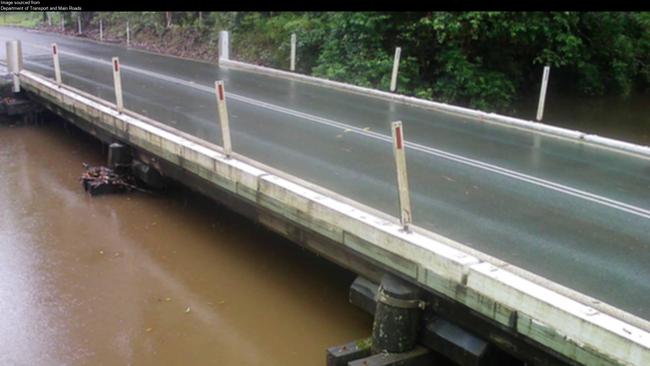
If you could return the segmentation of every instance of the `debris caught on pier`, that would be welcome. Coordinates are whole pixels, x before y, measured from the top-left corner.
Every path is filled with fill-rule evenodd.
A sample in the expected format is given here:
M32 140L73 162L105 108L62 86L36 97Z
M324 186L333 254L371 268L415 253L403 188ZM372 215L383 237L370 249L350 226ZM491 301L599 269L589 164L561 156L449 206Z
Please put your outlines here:
M104 166L91 166L86 163L82 163L85 170L80 179L85 190L92 196L109 193L124 193L136 190L138 191L149 192L137 186L136 178L129 174L120 174L109 168Z

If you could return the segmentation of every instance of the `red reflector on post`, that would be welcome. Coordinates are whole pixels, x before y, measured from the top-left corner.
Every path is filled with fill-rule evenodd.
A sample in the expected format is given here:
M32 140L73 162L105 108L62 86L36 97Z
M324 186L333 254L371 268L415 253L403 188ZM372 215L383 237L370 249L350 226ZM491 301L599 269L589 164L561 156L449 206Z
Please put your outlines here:
M224 85L220 84L218 86L219 99L222 101L224 100L224 93L223 86Z
M53 45L52 48L53 55L56 55L57 53L57 49L55 45Z
M396 130L396 143L397 149L402 149L402 142L403 138L402 134L401 127L397 127Z
M119 72L119 64L118 60L114 60L114 68L115 72Z

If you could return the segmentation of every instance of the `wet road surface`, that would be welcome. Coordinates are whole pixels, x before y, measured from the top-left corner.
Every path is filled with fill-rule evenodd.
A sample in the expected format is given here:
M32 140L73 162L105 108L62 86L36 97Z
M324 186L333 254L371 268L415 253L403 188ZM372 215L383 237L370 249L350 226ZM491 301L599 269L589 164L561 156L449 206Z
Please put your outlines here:
M51 77L52 71L49 43L59 42L64 82L108 100L113 100L110 56L120 56L126 107L215 143L220 143L212 84L215 79L224 79L227 88L233 145L235 151L391 214L397 215L397 199L393 162L388 129L391 120L404 120L406 140L410 142L407 156L414 220L416 224L647 319L650 313L650 160L519 130L480 123L460 117L292 81L105 45L52 35L2 28L1 39L19 38L23 41L26 68Z

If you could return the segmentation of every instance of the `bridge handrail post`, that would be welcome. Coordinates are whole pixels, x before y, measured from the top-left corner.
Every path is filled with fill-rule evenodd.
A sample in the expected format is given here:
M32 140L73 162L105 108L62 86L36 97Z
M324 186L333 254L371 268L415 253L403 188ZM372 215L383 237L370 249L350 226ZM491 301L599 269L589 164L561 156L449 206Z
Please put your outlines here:
M296 48L297 38L295 33L291 33L291 47L290 66L290 71L294 72L295 70L296 52Z
M218 58L220 59L229 60L230 43L229 36L229 32L224 30L225 31L220 31L219 36L218 51L219 53Z
M20 80L18 76L22 68L23 63L22 56L22 49L20 40L11 40L6 42L6 58L7 66L8 70L12 76L13 84L12 88L12 92L16 93L20 92Z
M543 117L543 113L545 104L545 99L547 91L548 79L549 81L550 66L545 66L543 72L543 77L540 90L540 94L536 118L539 121L541 121Z
M113 71L114 81L114 86L116 98L116 107L119 113L122 113L123 109L123 97L121 79L121 73L119 59L118 57L113 57L112 60Z
M397 84L397 78L398 72L401 53L401 47L396 47L395 51L394 60L391 79L390 90L391 92L395 92Z
M53 60L54 71L56 84L60 89L62 82L60 66L59 57L59 52L58 47L56 43L52 43L51 47Z
M101 17L100 15L99 24L99 29L100 41L103 41L103 22Z
M395 159L400 209L400 217L401 223L405 232L409 232L412 221L410 198L406 165L405 152L405 146L403 130L403 126L401 121L395 121L397 122L392 122L391 127L393 142L393 150Z
M225 94L225 90L223 81L219 80L215 82L215 90L217 102L217 106L219 121L221 128L224 152L226 157L230 158L232 153L232 148L230 131L229 126L229 120L226 102Z

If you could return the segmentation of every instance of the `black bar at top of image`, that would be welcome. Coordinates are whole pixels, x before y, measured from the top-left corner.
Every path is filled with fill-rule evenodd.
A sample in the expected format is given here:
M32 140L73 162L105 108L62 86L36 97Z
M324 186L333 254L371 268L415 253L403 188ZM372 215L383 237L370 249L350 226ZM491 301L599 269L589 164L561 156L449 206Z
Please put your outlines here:
M26 11L182 11L422 11L426 12L435 11L503 10L528 11L619 10L645 10L650 9L650 2L620 0L616 2L582 2L571 1L559 3L551 0L532 2L504 2L473 0L446 2L411 1L413 2L391 1L370 2L366 1L336 1L332 0L316 2L301 0L267 1L191 0L103 0L96 1L82 0L0 0L4 7L24 7L31 6L36 9L26 8L19 10Z

